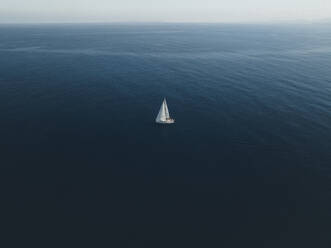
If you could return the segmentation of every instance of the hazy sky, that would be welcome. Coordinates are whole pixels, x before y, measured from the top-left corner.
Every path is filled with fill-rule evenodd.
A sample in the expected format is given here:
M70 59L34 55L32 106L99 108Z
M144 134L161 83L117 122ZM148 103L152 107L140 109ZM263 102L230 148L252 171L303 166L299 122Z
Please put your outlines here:
M331 0L0 0L0 22L136 22L134 21L143 22L250 22L267 21L290 20L306 20L331 19Z

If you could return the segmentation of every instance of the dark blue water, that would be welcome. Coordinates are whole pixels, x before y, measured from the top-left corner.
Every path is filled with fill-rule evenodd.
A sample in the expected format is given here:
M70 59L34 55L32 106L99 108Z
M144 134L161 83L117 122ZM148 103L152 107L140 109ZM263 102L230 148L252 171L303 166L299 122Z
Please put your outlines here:
M0 144L2 226L13 247L30 244L63 247L181 247L331 247L331 25L224 25L155 24L143 25L0 25ZM154 121L163 98L167 97L170 113L177 123L171 126L157 126Z

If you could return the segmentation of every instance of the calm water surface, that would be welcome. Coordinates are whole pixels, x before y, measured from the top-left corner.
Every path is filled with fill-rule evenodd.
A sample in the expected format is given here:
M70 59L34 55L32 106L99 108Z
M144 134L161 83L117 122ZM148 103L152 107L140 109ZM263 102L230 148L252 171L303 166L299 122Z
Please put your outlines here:
M142 247L331 247L331 26L327 24L301 25L208 25L201 24L122 25L0 25L0 165L3 170L1 182L3 225L12 245L41 243L45 246ZM177 120L173 126L159 126L153 123L163 98L167 97L170 114Z

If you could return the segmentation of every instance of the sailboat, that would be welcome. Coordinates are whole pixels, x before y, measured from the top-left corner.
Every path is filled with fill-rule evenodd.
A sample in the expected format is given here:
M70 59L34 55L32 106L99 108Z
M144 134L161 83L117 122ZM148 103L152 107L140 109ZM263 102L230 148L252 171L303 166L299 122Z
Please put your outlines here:
M175 120L171 118L170 117L167 105L167 104L165 97L162 103L161 107L155 121L160 124L171 124L175 123Z

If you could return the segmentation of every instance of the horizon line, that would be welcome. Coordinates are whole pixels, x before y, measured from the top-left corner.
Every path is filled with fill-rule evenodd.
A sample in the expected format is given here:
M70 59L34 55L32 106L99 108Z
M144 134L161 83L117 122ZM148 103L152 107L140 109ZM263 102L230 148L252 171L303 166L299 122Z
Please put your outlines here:
M35 25L52 24L139 24L196 24L298 24L303 23L301 24L327 23L331 23L331 19L327 19L323 19L307 20L308 19L286 20L277 20L255 21L38 21L16 22L9 21L3 22L0 21L0 25L7 25L5 24L12 25L10 24L17 25L32 25L37 24Z

